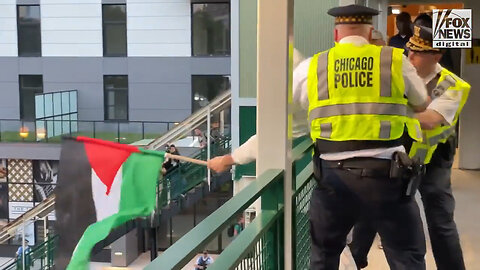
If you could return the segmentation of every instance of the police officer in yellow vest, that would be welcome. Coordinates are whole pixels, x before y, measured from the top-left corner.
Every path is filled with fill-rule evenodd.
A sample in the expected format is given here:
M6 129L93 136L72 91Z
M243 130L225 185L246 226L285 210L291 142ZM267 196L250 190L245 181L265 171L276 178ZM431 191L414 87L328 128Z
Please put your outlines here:
M460 114L467 100L470 90L470 85L454 74L438 64L442 55L439 49L432 48L432 38L431 29L424 27L416 26L414 30L415 34L407 44L410 60L427 84L427 89L433 100L425 112L416 115L421 122L423 133L423 142L413 142L410 152L410 156L417 157L426 164L426 174L423 178L419 189L425 210L429 233L436 264L438 269L453 269L460 270L465 269L459 238L454 218L454 211L455 203L451 187L451 172L456 146L455 128Z
M454 74L438 64L442 55L440 49L432 48L432 29L424 26L416 25L414 29L414 35L407 44L409 51L409 58L426 85L429 94L433 100L425 112L419 113L415 116L420 120L423 133L423 142L413 142L409 155L420 159L426 166L426 173L423 177L419 188L424 207L434 256L437 268L441 270L453 269L458 270L465 269L463 257L456 225L454 221L454 211L455 203L451 187L451 171L456 145L455 127L462 109L467 100L470 89L470 85ZM372 224L365 223L355 225L352 247L352 253L358 265L362 267L366 266L367 255L375 234Z
M363 219L371 221L384 240L385 251L391 269L425 269L425 241L418 207L415 201L405 199L405 181L398 175L390 175L392 165L400 165L392 160L392 156L402 155L407 158L403 144L406 136L421 141L420 123L409 116L408 110L423 111L428 103L427 93L424 85L416 74L414 68L403 55L403 50L390 47L383 47L368 44L372 31L372 16L378 15L378 11L364 6L351 5L331 9L327 13L335 17L335 47L317 54L301 63L295 71L293 83L294 99L307 108L311 139L315 142L314 165L315 176L319 184L312 194L310 209L310 225L312 242L311 253L311 269L338 269L340 255L345 247L347 235L355 223Z

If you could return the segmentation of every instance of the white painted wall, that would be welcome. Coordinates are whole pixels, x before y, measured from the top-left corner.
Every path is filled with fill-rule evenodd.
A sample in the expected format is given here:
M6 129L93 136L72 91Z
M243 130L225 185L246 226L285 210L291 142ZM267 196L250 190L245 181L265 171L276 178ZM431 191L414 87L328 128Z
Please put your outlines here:
M380 11L380 13L378 16L374 16L373 20L373 24L375 28L376 29L382 33L384 37L384 40L387 36L387 28L388 6L388 1L386 0L367 0L366 2L368 7L370 7L376 9Z
M462 64L462 77L472 86L469 98L464 108L460 118L459 145L459 167L466 169L480 169L480 143L479 139L480 131L480 122L479 118L480 112L480 64L472 65L468 65ZM480 39L480 2L477 0L467 0L465 3L465 8L472 8L473 32L473 38Z
M75 57L90 56L103 56L102 21L102 17L101 0L41 0L41 11L42 51L42 56L71 56Z
M127 24L128 56L191 56L191 5L189 0L127 0Z
M0 3L0 56L18 56L17 41L17 35L16 12L16 0L1 0Z
M162 57L191 56L191 5L189 0L127 0L127 30L128 56ZM42 0L40 5L41 11L41 24L42 56L48 57L52 56L61 57L103 57L102 18L102 7L101 0ZM16 0L0 0L0 56L18 56L17 46L16 7Z

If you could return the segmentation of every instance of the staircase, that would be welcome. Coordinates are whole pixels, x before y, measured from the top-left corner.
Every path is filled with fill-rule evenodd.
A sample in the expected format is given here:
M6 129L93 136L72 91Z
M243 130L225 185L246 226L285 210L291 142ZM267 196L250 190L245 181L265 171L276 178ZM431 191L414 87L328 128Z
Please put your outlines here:
M224 183L231 180L231 174L214 175L210 180L210 185L208 185L208 173L206 167L193 164L181 164L178 168L159 180L157 187L157 209L152 219L148 218L142 221L134 220L116 229L104 240L97 244L93 250L92 254L98 252L128 232L136 228L156 227L160 225L162 220L170 218L185 209L193 205L206 196L212 191L216 190ZM209 105L196 112L161 137L153 140L144 140L133 144L140 145L148 144L144 148L155 150L162 150L165 144L177 141L191 135L194 129L206 125L209 131L211 115L219 114L231 106L231 92L226 92L212 101ZM1 229L0 234L0 244L13 237L16 231L21 228L24 222L30 222L44 217L55 209L55 195L52 195L45 200ZM31 263L26 265L24 269L54 269L53 261L57 238L56 234L52 236L48 240L33 247L25 255L26 261ZM205 160L210 156L222 155L230 152L230 138L226 135L194 153L193 158ZM0 269L15 269L22 264L22 258L17 258L3 266Z

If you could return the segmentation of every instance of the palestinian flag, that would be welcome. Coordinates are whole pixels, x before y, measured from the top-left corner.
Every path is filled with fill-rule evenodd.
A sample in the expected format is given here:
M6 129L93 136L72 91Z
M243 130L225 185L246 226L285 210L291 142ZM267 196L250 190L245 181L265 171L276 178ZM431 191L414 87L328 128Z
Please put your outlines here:
M150 215L155 208L156 200L156 185L164 158L164 152L144 150L136 147L83 137L78 137L74 139L65 139L62 145L58 183L56 190L56 231L59 235L59 240L56 257L56 269L88 269L91 250L98 242L106 238L113 229L132 219Z

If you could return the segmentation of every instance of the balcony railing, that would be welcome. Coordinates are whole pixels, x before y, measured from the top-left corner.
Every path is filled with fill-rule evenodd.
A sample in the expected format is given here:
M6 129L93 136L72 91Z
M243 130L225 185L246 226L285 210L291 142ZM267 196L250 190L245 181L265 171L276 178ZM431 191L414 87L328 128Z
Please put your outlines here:
M144 139L155 139L174 127L178 123L170 122L149 122L133 121L125 122L103 121L62 120L38 120L34 121L12 120L0 120L0 142L35 142L60 143L62 136L84 136L122 143L129 144Z

